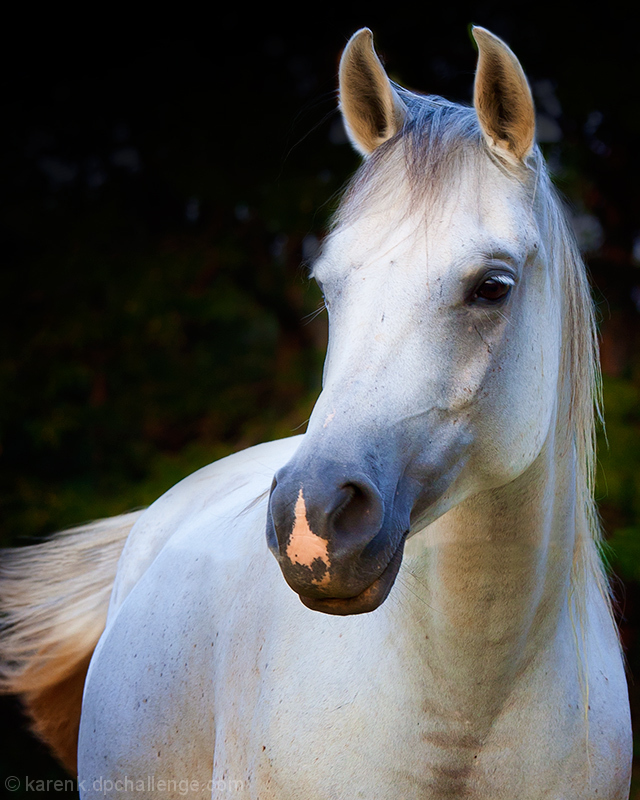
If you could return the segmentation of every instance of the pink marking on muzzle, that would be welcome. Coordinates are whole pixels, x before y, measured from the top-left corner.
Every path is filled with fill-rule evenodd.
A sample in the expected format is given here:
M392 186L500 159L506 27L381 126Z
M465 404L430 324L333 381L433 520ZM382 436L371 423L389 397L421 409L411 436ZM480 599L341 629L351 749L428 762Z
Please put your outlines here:
M329 581L330 561L328 555L328 541L313 533L309 525L306 514L306 506L301 486L295 508L295 517L293 529L287 547L287 556L291 562L311 568L319 558L327 568L321 580L314 579L314 583L322 585Z

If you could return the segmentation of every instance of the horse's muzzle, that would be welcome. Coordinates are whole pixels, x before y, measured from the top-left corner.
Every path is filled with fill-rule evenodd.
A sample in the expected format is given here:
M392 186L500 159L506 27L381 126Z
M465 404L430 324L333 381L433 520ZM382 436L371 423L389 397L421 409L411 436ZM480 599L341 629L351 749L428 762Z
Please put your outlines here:
M304 605L313 610L336 615L351 615L370 612L379 607L386 599L396 579L402 560L405 541L406 537L403 537L396 551L388 565L377 579L367 588L359 594L353 597L341 598L320 598L310 597L300 594L300 599Z
M387 502L376 481L359 469L336 463L308 463L304 466L295 459L277 473L271 491L267 524L267 542L279 563L285 579L307 607L330 614L356 614L374 610L385 600L394 582L401 564L405 539L409 526L409 514L401 525L394 522L393 493Z

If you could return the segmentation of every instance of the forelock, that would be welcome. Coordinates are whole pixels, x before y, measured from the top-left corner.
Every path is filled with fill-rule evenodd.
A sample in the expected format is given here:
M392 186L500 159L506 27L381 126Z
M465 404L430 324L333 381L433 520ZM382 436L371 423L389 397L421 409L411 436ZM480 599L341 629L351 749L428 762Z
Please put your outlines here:
M405 194L407 214L429 204L430 200L453 192L465 167L478 165L489 156L474 109L450 102L437 96L421 96L396 86L396 90L407 107L407 113L403 127L397 134L378 148L362 164L348 186L334 220L334 228L349 221L375 203L381 204Z

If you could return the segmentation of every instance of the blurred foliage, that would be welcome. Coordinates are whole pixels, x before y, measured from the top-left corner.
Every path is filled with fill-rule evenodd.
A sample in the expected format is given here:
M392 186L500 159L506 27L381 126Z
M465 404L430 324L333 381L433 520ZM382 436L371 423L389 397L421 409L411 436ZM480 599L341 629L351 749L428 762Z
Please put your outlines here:
M601 443L598 489L612 567L625 583L617 586L622 634L631 671L639 670L640 504L640 164L637 145L640 128L639 63L634 23L625 7L623 26L613 4L593 15L550 7L523 18L496 3L459 4L430 12L431 24L346 9L313 22L267 10L244 21L232 8L219 13L214 27L185 15L133 25L131 16L102 19L100 30L70 23L56 8L51 17L5 24L15 38L16 51L5 47L2 100L4 125L0 153L0 286L3 300L0 321L0 540L20 544L68 525L146 505L191 471L236 449L301 431L318 392L326 334L320 295L305 274L343 182L357 163L335 113L336 59L350 33L370 24L391 75L402 83L468 103L476 55L464 31L469 22L485 25L506 39L520 56L532 83L545 152L558 184L570 201L575 226L591 270L600 315L608 444ZM62 776L40 746L13 733L0 754L0 775ZM9 724L17 728L17 711L7 705ZM633 714L640 705L632 682Z
M606 413L606 440L600 441L597 494L608 537L608 552L617 576L625 580L640 582L640 387L628 379L605 377L604 394Z

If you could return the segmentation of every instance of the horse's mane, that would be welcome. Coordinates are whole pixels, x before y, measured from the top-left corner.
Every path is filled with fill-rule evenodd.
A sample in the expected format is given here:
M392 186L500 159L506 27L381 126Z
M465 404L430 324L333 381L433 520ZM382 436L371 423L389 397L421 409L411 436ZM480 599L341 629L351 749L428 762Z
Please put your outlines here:
M596 451L596 427L603 424L599 346L594 307L586 268L580 253L563 204L551 182L544 162L540 158L539 183L542 203L548 226L550 257L558 276L562 300L563 320L562 348L560 370L568 390L564 402L564 414L559 423L565 425L576 454L576 516L574 553L570 589L581 624L586 613L587 591L590 577L594 579L599 591L606 600L609 613L613 615L611 591L602 556L602 529L595 499Z
M499 162L487 145L482 134L475 109L450 102L438 96L422 96L395 86L407 109L403 128L366 158L347 186L333 221L333 230L350 223L368 207L380 208L402 194L406 215L422 210L426 219L436 203L442 202L454 191L465 169L475 169L479 180L490 161L522 183L539 224L544 228L549 263L561 302L563 324L560 372L558 429L566 436L567 446L574 447L576 466L576 508L574 556L570 584L571 607L577 615L577 627L583 631L588 589L592 578L611 608L609 585L601 556L602 533L594 497L596 428L602 421L599 352L594 310L587 272L573 233L564 204L553 185L540 150L535 147L519 176Z

